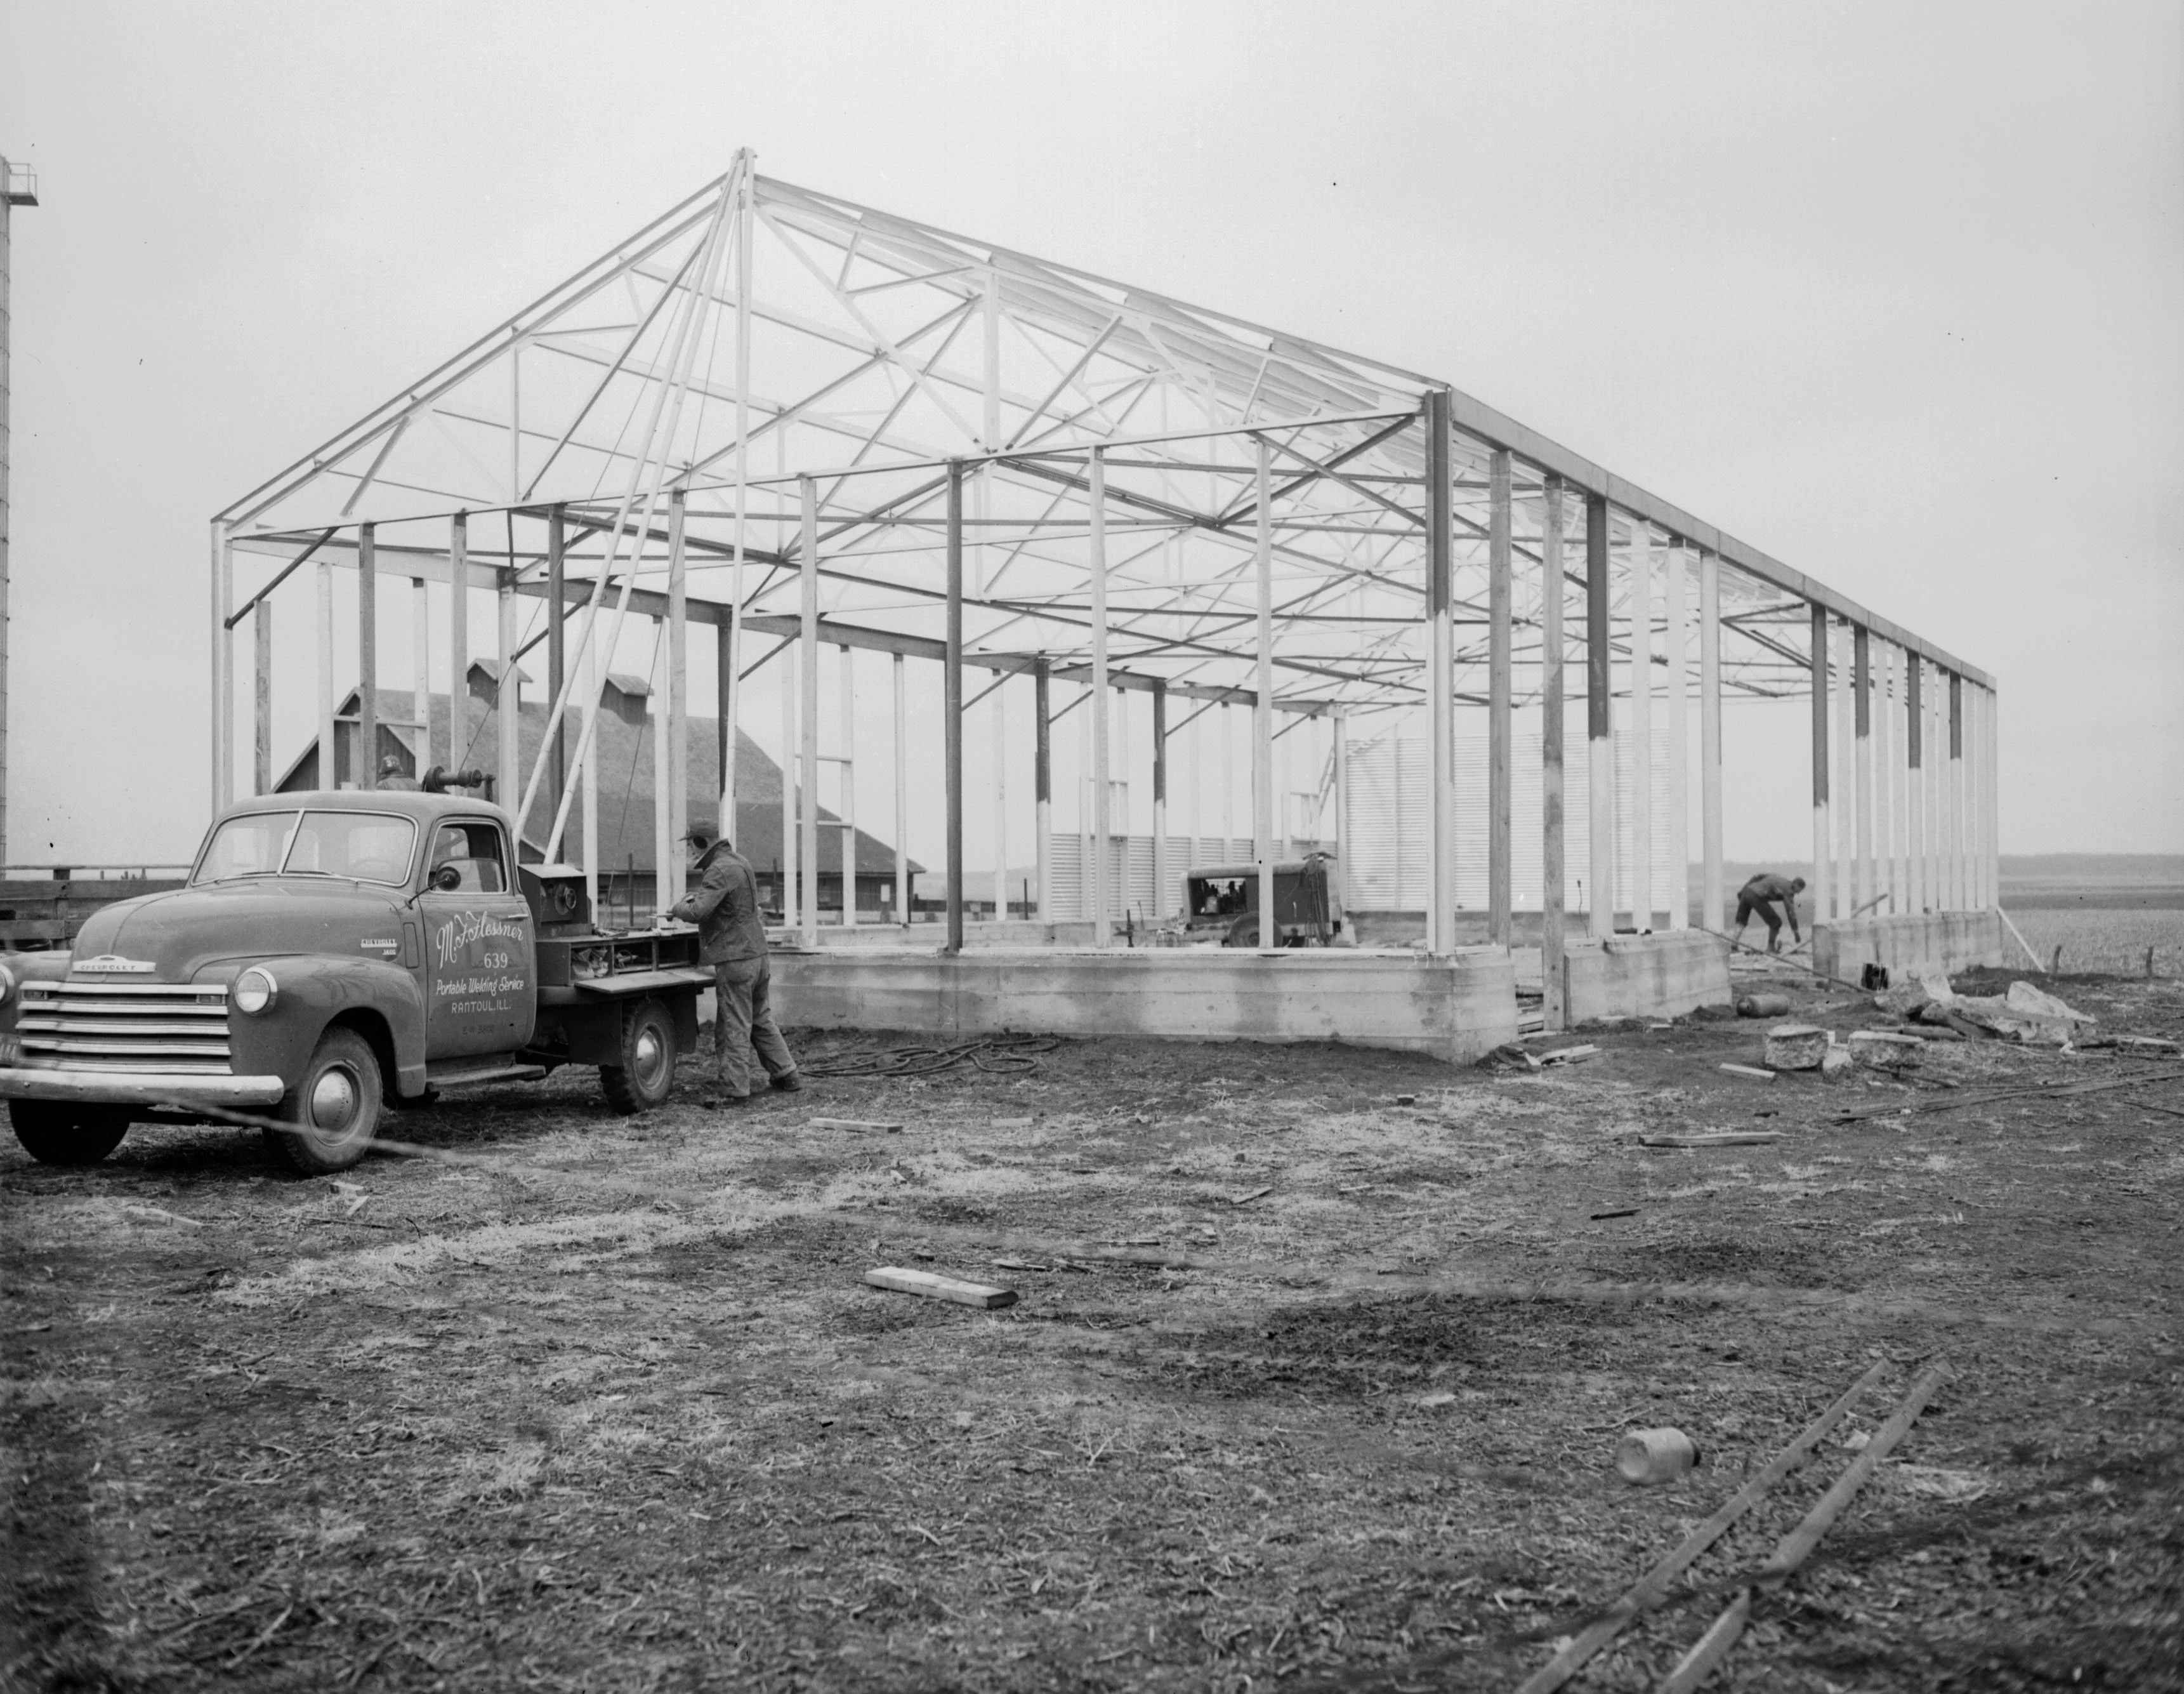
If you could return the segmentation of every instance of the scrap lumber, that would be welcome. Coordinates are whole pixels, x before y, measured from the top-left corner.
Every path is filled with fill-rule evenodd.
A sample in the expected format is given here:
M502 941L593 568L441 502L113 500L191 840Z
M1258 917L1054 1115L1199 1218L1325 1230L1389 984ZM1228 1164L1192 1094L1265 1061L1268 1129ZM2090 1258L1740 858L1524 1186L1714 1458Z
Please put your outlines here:
M867 1271L863 1281L874 1287L985 1309L997 1309L1014 1305L1019 1296L1011 1289L979 1284L907 1267L883 1266Z
M1782 1137L1780 1132L1729 1132L1714 1133L1646 1135L1639 1137L1640 1145L1650 1148L1669 1149L1696 1149L1772 1144L1780 1141Z
M1752 1078L1770 1082L1775 1079L1775 1071L1739 1064L1724 1062L1718 1067L1724 1073Z
M1886 1361L1876 1361L1742 1488L1591 1624L1577 1635L1547 1663L1521 1685L1517 1694L1549 1694L1565 1685L1593 1655L1613 1639L1639 1613L1659 1603L1669 1584L1755 1502L1804 1460L1819 1441L1846 1415L1852 1403L1882 1373Z
M1659 1694L1693 1694L1719 1665L1742 1633L1751 1609L1751 1593L1748 1588L1740 1591L1733 1602L1719 1616L1659 1685Z
M1947 1374L1947 1361L1936 1358L1914 1382L1903 1401L1801 1523L1784 1538L1756 1575L1768 1587L1778 1585L1797 1569L1888 1452L1907 1433Z
M902 1121L863 1121L821 1116L807 1120L807 1127L817 1129L831 1129L857 1132L900 1132L905 1127Z
M1914 1104L1895 1104L1836 1114L1836 1121L1851 1121L1880 1117L2005 1103L2016 1100L2057 1099L2120 1089L2143 1087L2167 1082L2184 1082L2184 1071L2171 1071L2125 1077L2113 1077L2053 1087L2037 1086L1927 1100Z

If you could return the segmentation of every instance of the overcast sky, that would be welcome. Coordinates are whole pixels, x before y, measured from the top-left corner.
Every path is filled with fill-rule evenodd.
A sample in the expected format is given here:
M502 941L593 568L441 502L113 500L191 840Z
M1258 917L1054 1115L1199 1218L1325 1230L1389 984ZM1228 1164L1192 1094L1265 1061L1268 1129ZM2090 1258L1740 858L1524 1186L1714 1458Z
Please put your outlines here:
M206 519L714 174L747 144L766 172L1435 374L1953 650L2000 680L2004 851L2184 851L2184 10L2171 0L2097 4L34 4L0 8L0 153L39 170L43 204L15 218L10 860L185 858L207 814ZM1775 784L1786 811L1729 842L1732 854L1788 851L1800 841L1802 746L1786 746Z

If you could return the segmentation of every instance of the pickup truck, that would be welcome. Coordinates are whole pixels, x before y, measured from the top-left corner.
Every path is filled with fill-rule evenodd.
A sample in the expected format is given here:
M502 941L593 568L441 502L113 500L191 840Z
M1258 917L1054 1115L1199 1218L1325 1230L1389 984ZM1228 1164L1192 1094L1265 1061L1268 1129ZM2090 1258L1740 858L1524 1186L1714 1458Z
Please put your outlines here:
M625 1114L658 1105L670 1093L677 1055L696 1044L696 995L711 982L692 927L610 933L593 925L581 871L558 864L519 864L506 813L456 794L349 791L265 795L231 808L214 820L183 887L107 906L84 925L72 950L0 959L0 1085L18 1141L35 1160L55 1165L95 1164L119 1145L133 1122L260 1121L273 1153L297 1172L321 1175L354 1166L372 1145L386 1104L422 1104L448 1084L542 1078L562 1064L595 1065L607 1104Z

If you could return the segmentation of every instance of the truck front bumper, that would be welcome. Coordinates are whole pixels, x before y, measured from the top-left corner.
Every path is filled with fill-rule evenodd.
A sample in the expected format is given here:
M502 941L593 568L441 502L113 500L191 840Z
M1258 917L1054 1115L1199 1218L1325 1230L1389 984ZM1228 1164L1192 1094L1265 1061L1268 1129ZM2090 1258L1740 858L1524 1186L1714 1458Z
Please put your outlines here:
M276 1105L287 1090L278 1076L231 1075L182 1072L109 1071L0 1066L0 1099L22 1099L152 1106L246 1108Z

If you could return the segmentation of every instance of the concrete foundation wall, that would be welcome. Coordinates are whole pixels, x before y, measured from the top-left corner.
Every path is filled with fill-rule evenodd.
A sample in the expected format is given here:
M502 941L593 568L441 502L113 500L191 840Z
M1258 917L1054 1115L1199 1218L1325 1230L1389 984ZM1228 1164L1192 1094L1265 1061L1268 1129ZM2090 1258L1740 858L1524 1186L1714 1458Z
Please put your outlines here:
M1731 998L1728 965L1730 947L1725 939L1699 931L1565 941L1563 962L1568 1020L1574 1025L1604 1019L1631 1016L1683 1015L1704 1005L1729 1004Z
M1977 966L1999 967L2007 963L2001 918L1992 911L1896 915L1817 924L1813 928L1814 959L1818 970L1839 980L1857 983L1866 964L1877 964L1889 970L1892 981L1902 981L1928 974L1948 974Z
M1505 950L1477 948L1440 959L1304 948L1269 954L1212 949L966 953L952 959L934 953L836 950L773 957L773 1002L785 1026L900 1030L956 1038L987 1034L1135 1035L1185 1040L1328 1041L1428 1054L1450 1063L1470 1063L1517 1035L1514 970Z

